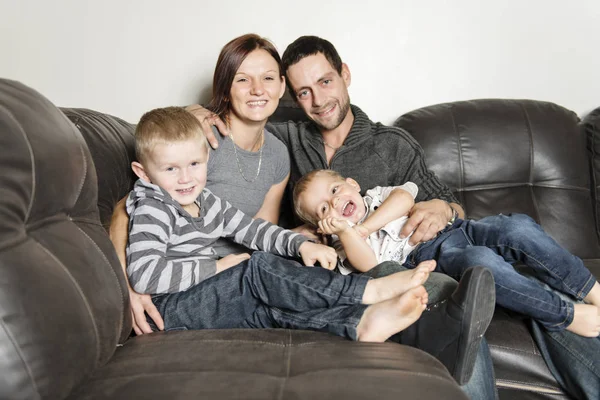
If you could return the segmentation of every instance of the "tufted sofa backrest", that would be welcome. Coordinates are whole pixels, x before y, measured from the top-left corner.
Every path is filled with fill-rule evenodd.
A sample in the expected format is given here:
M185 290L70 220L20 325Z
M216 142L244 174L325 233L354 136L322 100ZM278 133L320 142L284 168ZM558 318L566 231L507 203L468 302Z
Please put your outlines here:
M49 398L61 399L111 357L118 343L125 340L131 330L127 288L116 255L106 233L99 220L96 172L87 146L78 129L50 102L32 89L14 81L0 80L0 205L0 372L0 398L21 399Z
M537 220L551 236L573 253L583 258L599 258L600 249L594 223L588 158L585 145L585 138L578 125L577 114L555 104L541 101L488 99L441 104L422 108L403 115L394 123L412 134L425 150L428 165L453 191L461 202L469 219L500 213L525 213Z

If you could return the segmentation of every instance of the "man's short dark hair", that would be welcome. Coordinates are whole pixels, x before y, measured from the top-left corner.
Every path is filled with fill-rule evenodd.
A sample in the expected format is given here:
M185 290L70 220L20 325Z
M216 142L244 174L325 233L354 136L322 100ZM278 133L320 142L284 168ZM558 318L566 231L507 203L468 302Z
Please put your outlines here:
M316 36L301 36L289 45L284 52L282 57L283 71L287 78L287 71L289 67L297 63L306 57L320 53L322 53L334 69L341 75L342 69L342 61L337 51L331 42ZM291 86L289 79L285 79L290 93L295 99L294 90Z

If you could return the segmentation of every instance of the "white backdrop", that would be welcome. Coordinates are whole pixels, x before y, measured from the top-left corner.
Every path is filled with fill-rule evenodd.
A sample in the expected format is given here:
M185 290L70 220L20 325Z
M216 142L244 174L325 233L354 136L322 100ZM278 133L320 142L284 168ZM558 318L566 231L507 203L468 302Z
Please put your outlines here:
M144 111L158 106L187 104L208 98L215 61L221 47L229 40L243 33L254 32L272 39L281 51L299 35L312 34L327 38L335 45L352 72L351 99L374 119L389 123L404 112L435 103L476 98L530 98L555 102L583 115L600 104L600 0L509 0L497 1L473 0L369 0L365 1L343 0L250 1L232 0L53 0L0 0L0 77L18 80L38 90L58 105L90 108L111 113L135 123Z

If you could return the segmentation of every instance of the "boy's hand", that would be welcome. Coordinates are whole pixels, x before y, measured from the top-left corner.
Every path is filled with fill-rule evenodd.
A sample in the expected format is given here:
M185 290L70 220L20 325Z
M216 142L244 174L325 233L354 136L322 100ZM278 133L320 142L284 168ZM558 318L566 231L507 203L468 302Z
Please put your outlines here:
M231 254L224 257L220 259L216 262L216 273L219 273L240 263L245 260L250 259L250 254L246 253L239 254Z
M156 307L152 301L150 295L146 294L140 294L136 292L129 286L130 305L132 314L132 327L137 335L152 333L152 330L146 319L146 312L160 330L164 330L164 323L162 318Z
M346 220L338 219L330 217L322 220L318 222L319 230L321 233L329 235L334 234L338 235L346 230L350 228L350 226Z
M201 106L196 104L185 107L185 109L196 117L200 123L204 134L211 146L215 149L218 147L218 142L212 130L212 125L216 126L219 131L222 135L227 136L229 132L225 124L216 114Z
M367 239L368 238L370 234L368 230L365 226L361 224L357 224L352 227L363 239Z
M299 251L303 261L306 266L314 266L316 262L319 262L322 267L326 269L331 270L335 268L337 261L337 255L335 250L330 247L306 241L300 246Z

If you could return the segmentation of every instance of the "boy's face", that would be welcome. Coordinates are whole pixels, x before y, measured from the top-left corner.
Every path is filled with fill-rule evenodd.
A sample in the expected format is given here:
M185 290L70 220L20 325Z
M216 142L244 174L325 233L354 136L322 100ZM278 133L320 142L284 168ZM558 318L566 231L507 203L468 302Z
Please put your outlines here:
M183 141L168 143L159 143L154 146L143 166L139 174L134 166L134 170L139 177L159 186L168 192L173 199L183 206L191 205L197 198L206 185L207 173L208 150L206 145L201 139L191 139Z
M351 178L341 179L329 176L315 176L306 189L299 197L299 204L303 212L313 220L318 221L329 217L346 220L357 223L362 219L365 214L366 210L362 197L360 194L360 188L357 182Z

